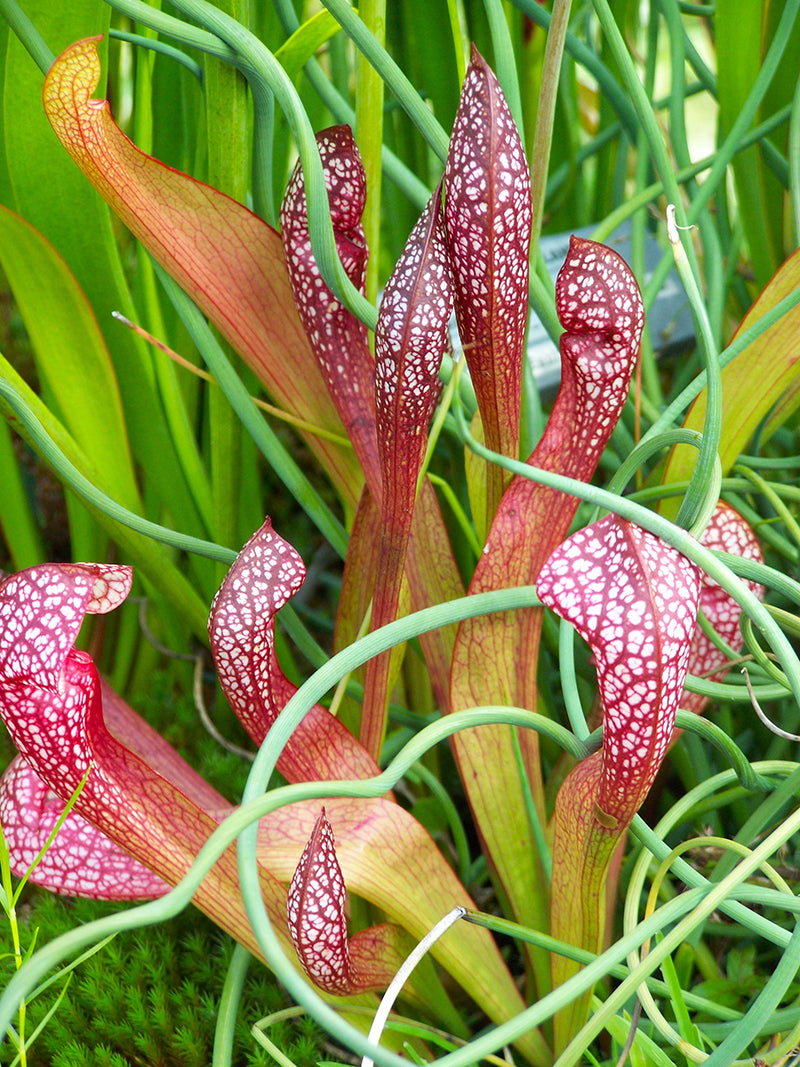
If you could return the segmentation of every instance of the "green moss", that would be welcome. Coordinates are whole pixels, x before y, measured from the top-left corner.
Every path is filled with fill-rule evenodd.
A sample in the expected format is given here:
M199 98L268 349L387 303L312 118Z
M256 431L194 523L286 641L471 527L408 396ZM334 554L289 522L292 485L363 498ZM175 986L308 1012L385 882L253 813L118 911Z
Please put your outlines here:
M217 1007L232 949L232 941L192 907L171 922L120 935L77 969L57 1010L37 1040L27 1061L34 1067L208 1067L212 1058ZM262 1067L273 1062L249 1034L253 1023L290 1003L267 969L253 961L247 977L236 1030L234 1060L235 1067ZM69 900L33 889L21 911L23 943L28 945L38 927L37 945L44 944L65 931L114 910L118 906L81 900ZM319 1033L312 1021L303 1017L278 1023L269 1036L298 1067L309 1067L320 1060ZM30 1035L56 997L63 983L58 983L29 1005L26 1033ZM11 959L0 959L0 984L5 984L14 969ZM7 928L0 930L0 954L10 951L10 934Z

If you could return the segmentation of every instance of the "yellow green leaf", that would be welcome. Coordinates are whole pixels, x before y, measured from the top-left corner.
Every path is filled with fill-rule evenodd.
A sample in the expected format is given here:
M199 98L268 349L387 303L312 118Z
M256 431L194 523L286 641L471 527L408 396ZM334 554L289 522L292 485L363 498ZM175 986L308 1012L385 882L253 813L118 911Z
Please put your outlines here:
M800 305L796 305L741 352L722 372L723 400L722 432L720 454L723 472L729 470L749 441L760 422L795 381L800 368ZM740 325L739 333L753 326L778 303L800 285L800 251L785 262L765 288ZM679 445L671 454L666 471L665 484L689 479L697 454L696 449ZM702 431L706 413L707 393L705 389L693 403L684 423L685 427ZM779 423L775 417L768 424L768 431L773 433ZM781 407L782 416L786 418L792 409L790 404ZM665 500L664 513L669 514L669 502Z

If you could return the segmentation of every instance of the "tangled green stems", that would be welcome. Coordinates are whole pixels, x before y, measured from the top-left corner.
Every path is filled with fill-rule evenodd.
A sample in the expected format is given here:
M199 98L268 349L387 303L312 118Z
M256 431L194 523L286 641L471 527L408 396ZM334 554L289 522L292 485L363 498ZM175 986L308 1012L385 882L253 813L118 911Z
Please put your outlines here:
M490 451L470 434L465 422L455 407L460 434L466 445L479 456L503 467L511 473L564 492L639 525L679 551L711 577L743 608L766 638L781 662L796 700L800 703L800 661L788 640L762 603L736 575L742 571L738 561L730 557L727 566L711 551L700 545L690 533L632 500L615 495L601 488L516 461Z
M654 436L649 436L640 442L623 462L608 483L608 493L621 494L630 479L643 463L661 450L680 444L689 444L701 450L705 435L697 431L680 428L666 431ZM692 536L699 537L705 528L718 502L722 480L722 472L720 460L715 451L712 469L707 479L707 484L697 508L694 520L688 529Z
M696 334L706 373L708 401L697 461L676 519L677 525L694 529L709 519L716 501L711 502L709 488L717 483L716 496L722 474L718 451L721 437L723 396L719 356L695 274L692 270L679 232L681 228L675 221L675 205L671 204L667 206L667 233L672 246L677 270L686 291L693 314Z
M800 828L800 811L796 811L755 849L738 863L734 870L711 888L690 914L676 924L613 992L575 1037L558 1061L556 1067L572 1067L579 1062L584 1050L604 1027L607 1019L621 1009L637 988L637 973L644 966L644 973L652 973L652 955L657 955L659 964L682 944L687 937L719 907L728 906L730 897ZM710 1067L732 1067L733 1060L758 1032L764 1013L773 1011L800 964L800 923L787 938L783 953L774 973L740 1024L704 1062Z
M734 917L750 929L782 946L784 951L780 964L750 1008L711 1056L693 1051L681 1042L682 1053L695 1062L705 1062L711 1067L730 1067L735 1056L755 1038L769 1020L795 973L800 956L798 928L791 934L772 922L766 927L766 920L750 908L742 908ZM800 786L800 769L796 763L772 761L756 764L753 769L767 776L785 776L786 780L766 800L739 835L742 840L751 840L776 817L782 806L795 797ZM732 783L734 772L727 770L701 783L676 802L651 833L660 843L681 823L691 818L696 806ZM623 927L628 933L637 926L639 902L642 898L652 855L663 862L666 857L652 852L651 845L644 841L645 847L637 860L629 881L623 916ZM797 830L796 813L780 825L770 837L745 858L750 877ZM790 894L760 889L761 905L797 912L797 898ZM683 860L677 860L671 867L674 876L696 886L698 873ZM736 857L730 854L720 862L716 875L724 885L741 866L732 869ZM664 1020L663 1027L658 1013L650 1016L670 1041L675 1036ZM782 1054L777 1048L767 1057L770 1061ZM641 988L638 994L647 1002L649 994ZM628 962L635 965L639 958L633 956ZM752 1061L741 1062L741 1067Z
M240 878L247 909L263 951L295 999L307 1006L321 1023L349 1046L387 1066L396 1064L390 1053L377 1054L356 1030L350 1027L296 975L285 958L269 922L260 896L255 858L255 825L242 832L239 856ZM243 796L243 804L253 802L263 791L271 775L278 753L302 715L335 683L343 669L350 670L371 656L389 647L380 635L396 628L399 635L406 620L400 620L377 632L333 659L302 687L286 707L272 729L270 738L275 744L265 743L254 762ZM546 1018L590 985L598 976L591 966L528 1010L484 1037L472 1042L467 1051L450 1054L441 1061L452 1067L462 1067L478 1056L514 1039ZM446 721L427 728L405 748L401 758L407 760L418 744L427 744L426 734ZM698 904L698 915L704 919L718 906L726 906L717 898L707 910L705 903ZM640 974L649 974L655 966L652 953L641 966ZM711 561L717 576L722 572L713 558L704 560L694 559L701 565ZM614 497L603 505L618 511L613 502L627 504ZM690 547L699 547L683 530L680 539L691 543ZM674 948L670 941L666 949L658 948L665 954ZM601 959L607 964L613 961L605 954ZM636 521L641 508L637 508L632 519ZM584 491L591 488L576 482ZM733 585L743 588L734 578ZM564 484L572 480L560 479ZM704 550L701 555L711 557ZM726 577L733 578L729 570Z
M256 759L241 806L206 842L190 872L168 896L70 932L41 949L15 976L0 999L0 1028L7 1027L18 1003L44 974L68 955L111 933L161 921L187 905L205 874L236 837L241 835L240 864L242 887L250 916L266 956L293 996L312 1010L319 1021L352 1047L370 1055L385 1067L400 1067L404 1060L371 1045L306 985L287 960L265 914L259 888L253 843L256 820L287 803L325 796L379 796L387 792L428 749L460 729L497 722L534 728L548 735L581 759L589 749L564 728L534 713L504 708L485 708L454 714L423 729L381 775L367 781L310 783L285 787L263 796L264 785L286 740L311 704L315 703L337 680L373 656L424 631L485 612L510 610L537 603L531 587L464 598L419 612L390 624L338 654L306 683L284 709ZM701 886L667 905L568 983L526 1012L441 1061L449 1067L465 1067L473 1058L513 1040L594 983L639 944L693 908L695 919L707 916L717 906L736 911L736 902L705 899L712 891L696 871L691 874ZM662 955L655 949L635 971L633 977L637 984L658 965ZM669 847L658 839L655 844L656 854L668 853ZM644 827L645 838L654 836ZM763 848L756 856L761 863Z

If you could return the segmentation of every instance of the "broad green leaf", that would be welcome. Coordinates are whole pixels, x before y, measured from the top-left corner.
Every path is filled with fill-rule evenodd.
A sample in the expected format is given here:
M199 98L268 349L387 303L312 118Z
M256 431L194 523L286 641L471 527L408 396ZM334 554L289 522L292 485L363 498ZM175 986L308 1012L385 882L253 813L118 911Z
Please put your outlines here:
M12 203L13 195L4 152L0 150L0 203ZM5 83L5 75L6 59L9 37L11 36L9 26L4 20L0 20L0 93Z
M105 484L114 486L116 500L132 510L141 508L135 480L117 381L107 348L92 311L67 265L48 241L17 215L0 206L0 264L8 280L34 349L38 374L42 383L55 403L54 411L86 455Z
M800 306L795 306L739 354L722 372L723 400L723 415L720 454L723 472L729 470L748 442L760 422L787 389L793 386L800 371ZM739 332L754 325L783 298L800 285L800 252L797 252L780 268L742 321ZM697 455L696 450L687 446L678 446L670 456L664 479L664 484L689 479ZM685 427L702 431L706 409L707 394L704 390L694 402L684 423ZM792 409L791 402L781 407L782 418L788 417ZM767 429L772 433L778 426L777 418L772 418ZM664 514L670 515L670 501L666 500L662 510Z

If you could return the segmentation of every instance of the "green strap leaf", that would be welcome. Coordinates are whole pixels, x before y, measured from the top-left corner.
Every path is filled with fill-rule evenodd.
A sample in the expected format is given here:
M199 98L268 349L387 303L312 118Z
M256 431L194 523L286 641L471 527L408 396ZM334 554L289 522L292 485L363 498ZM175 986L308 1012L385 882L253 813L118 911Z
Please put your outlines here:
M795 381L800 370L800 304L796 304L767 330L763 332L722 370L722 428L719 452L723 473L727 472L743 450L760 422L782 395ZM800 287L800 252L796 252L777 272L743 320L736 336L753 327L782 300ZM664 480L665 484L681 481L690 476L695 460L694 449L679 445L670 456ZM703 430L708 395L705 389L693 403L684 423L686 429ZM665 501L662 513L669 515L675 502ZM792 403L781 408L781 416L786 418L792 409ZM774 432L779 422L775 418L769 422L769 432Z
M20 217L0 206L0 264L9 282L33 346L40 380L55 403L54 411L88 457L104 482L114 486L117 499L134 510L140 507L120 395L114 370L106 345L90 307L67 264L46 239Z

